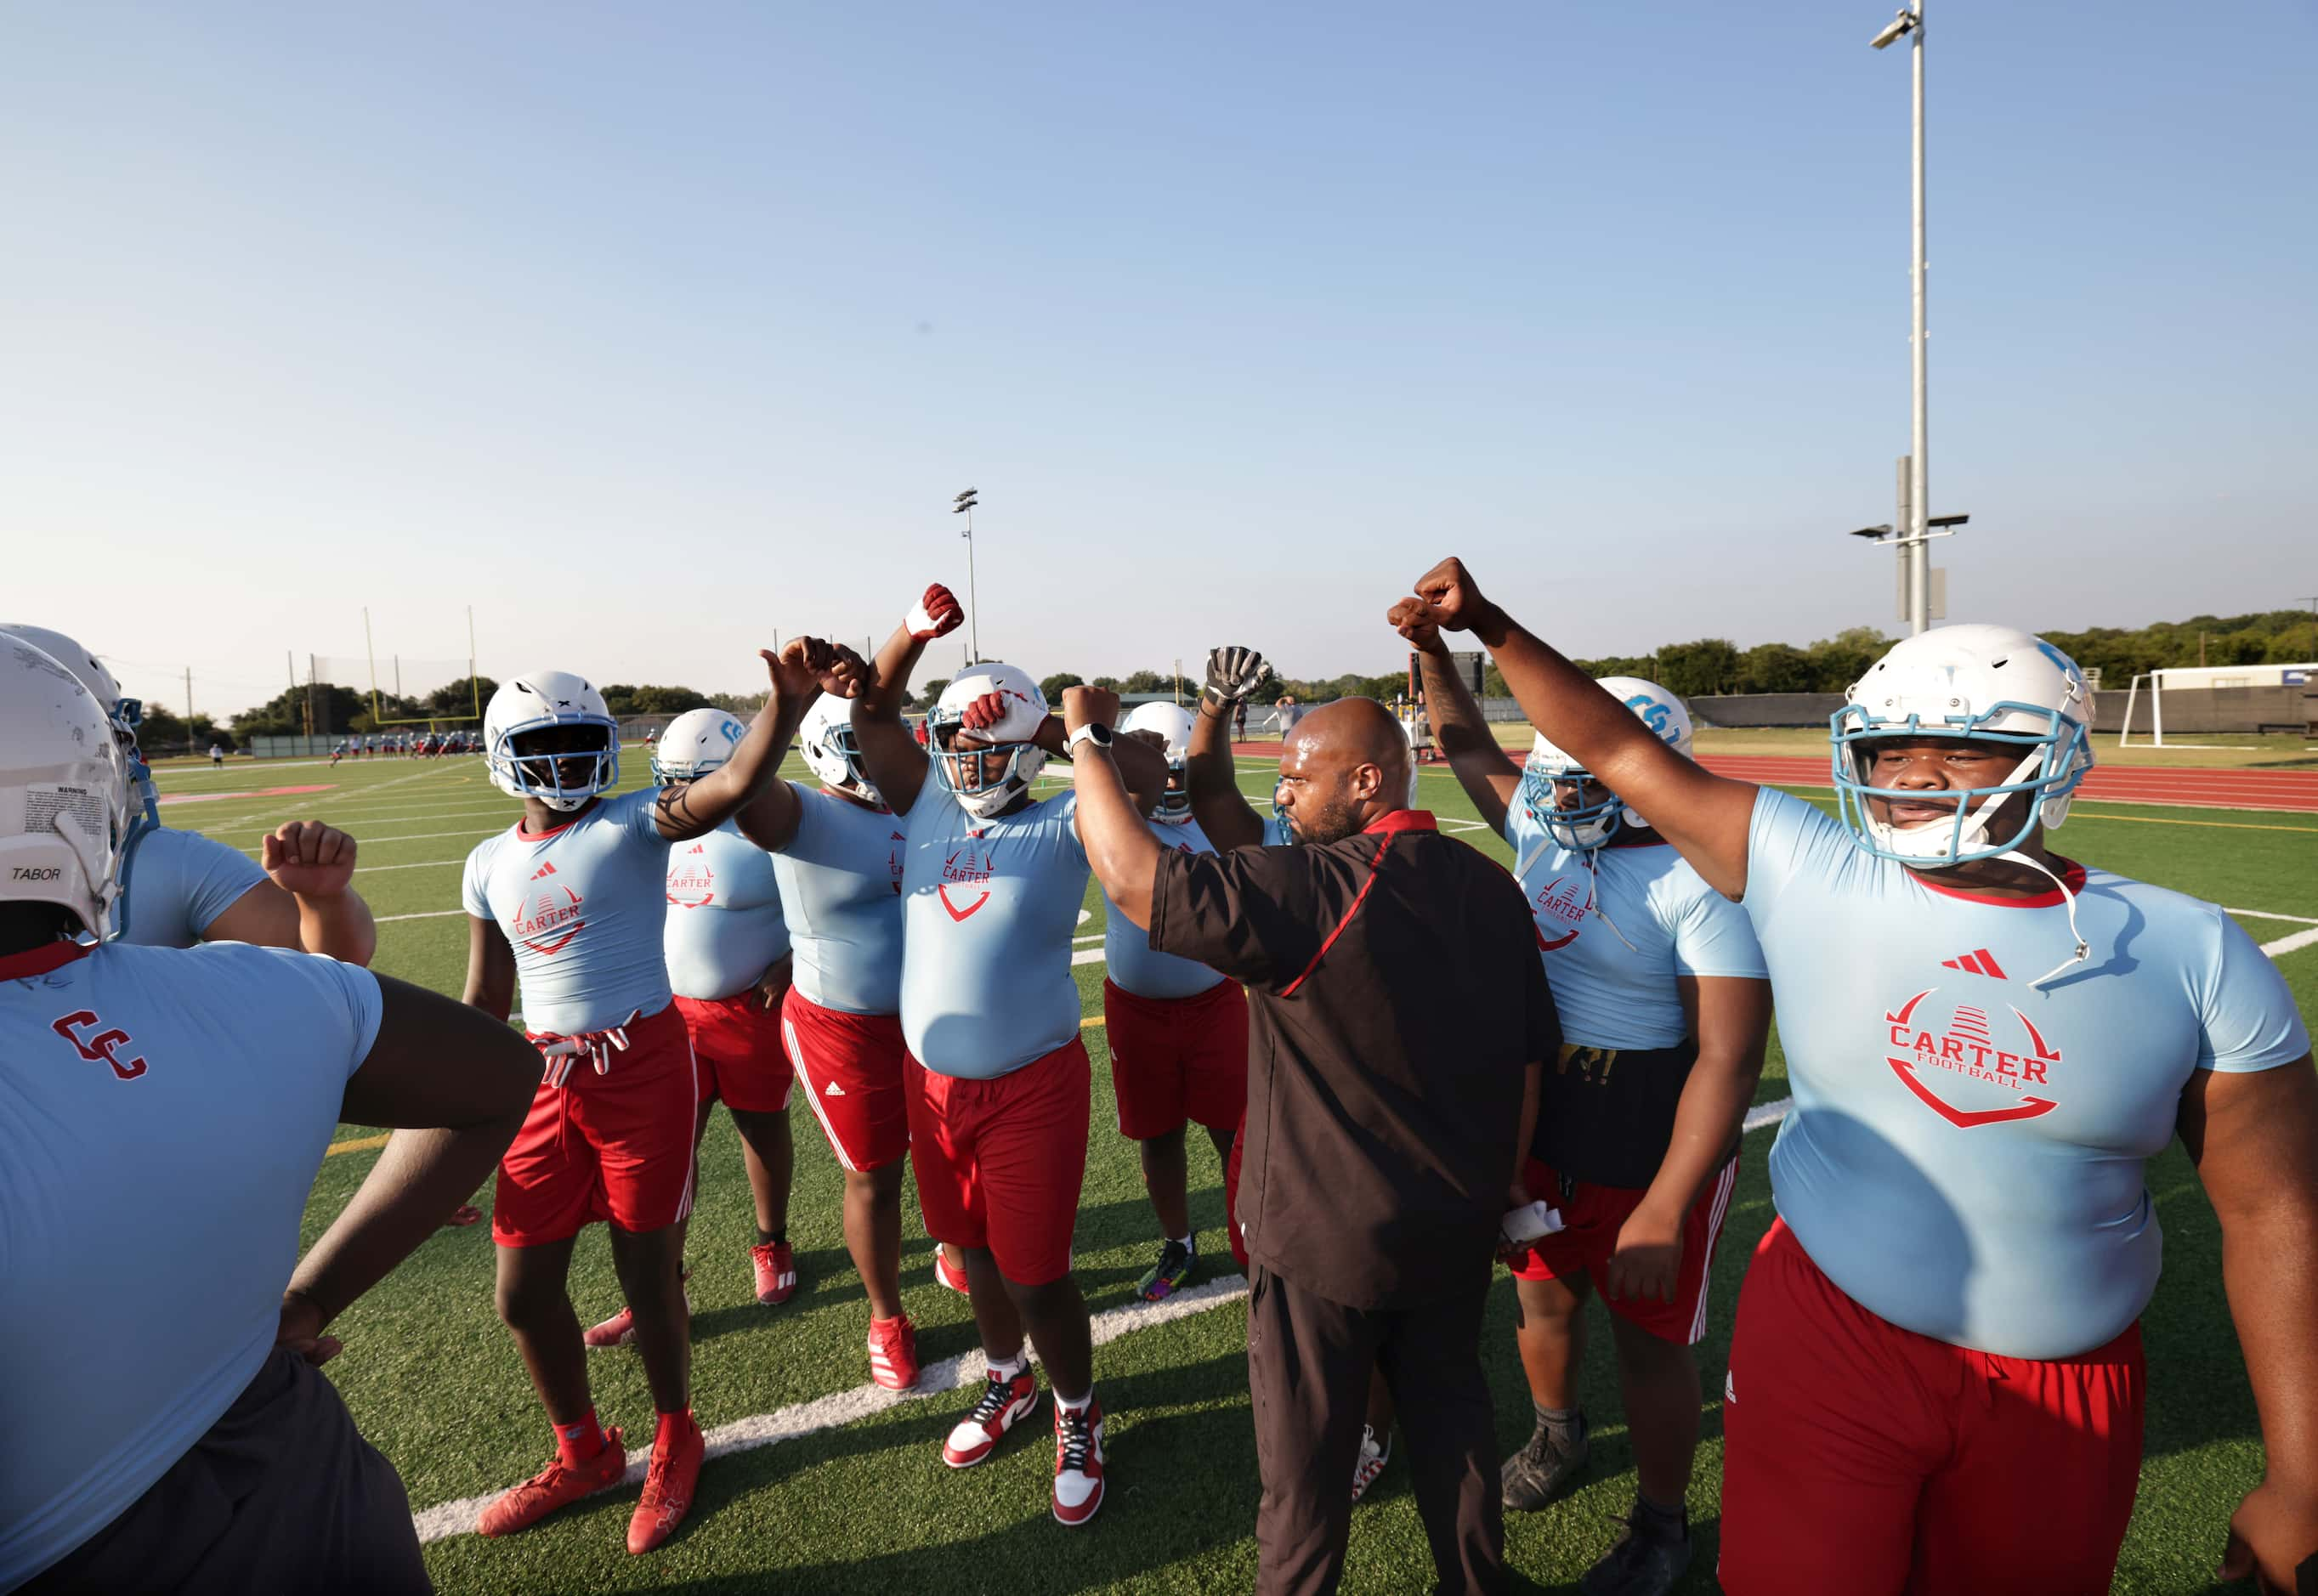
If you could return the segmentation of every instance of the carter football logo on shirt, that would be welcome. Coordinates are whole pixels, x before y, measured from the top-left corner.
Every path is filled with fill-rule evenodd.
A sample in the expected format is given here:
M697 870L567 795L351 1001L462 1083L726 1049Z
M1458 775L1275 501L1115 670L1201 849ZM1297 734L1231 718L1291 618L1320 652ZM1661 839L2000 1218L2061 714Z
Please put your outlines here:
M964 921L984 905L991 896L987 883L994 876L994 856L985 852L978 855L971 847L952 853L943 865L938 893L945 909L955 921ZM952 883L958 883L957 897L952 897ZM969 891L971 886L979 884L979 892Z
M672 856L667 879L666 894L669 904L687 909L704 908L712 904L714 894L714 876L705 856L705 845L696 844L683 854Z
M562 900L559 901L553 892L544 892L532 902L527 912L519 909L511 928L514 937L538 954L552 956L569 946L586 924L581 915L581 896L568 886L562 886Z
M2022 1036L2017 1051L1999 1046L1991 1033L1987 1010L1958 1004L1945 1027L1936 1029L1934 1017L1922 1007L1936 988L1922 991L1886 1015L1887 1062L1897 1078L1923 1103L1959 1129L2036 1117L2058 1107L2055 1100L2029 1091L2028 1088L2051 1088L2050 1069L2062 1062L2062 1054L2017 1008L2008 1008Z
M1557 876L1536 893L1532 900L1532 911L1539 927L1541 948L1549 952L1574 942L1591 903L1590 881L1587 891L1581 892L1576 876ZM1555 927L1566 928L1558 937L1547 934Z

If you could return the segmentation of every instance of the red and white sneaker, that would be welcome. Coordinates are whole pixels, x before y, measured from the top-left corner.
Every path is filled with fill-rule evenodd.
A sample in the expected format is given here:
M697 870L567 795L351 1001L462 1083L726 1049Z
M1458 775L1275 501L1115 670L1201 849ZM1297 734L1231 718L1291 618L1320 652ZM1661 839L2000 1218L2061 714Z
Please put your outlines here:
M792 1249L787 1242L751 1246L751 1255L757 1301L763 1305L777 1305L790 1299L796 1289L796 1277Z
M615 1427L605 1430L606 1446L597 1455L575 1467L564 1465L560 1456L533 1478L500 1494L479 1515L475 1530L484 1537L502 1537L526 1528L563 1507L619 1483L626 1468L622 1432Z
M959 1421L945 1442L942 1459L952 1468L968 1467L985 1460L1002 1437L1022 1419L1034 1412L1038 1399L1034 1376L1027 1364L1021 1372L1010 1377L994 1369L989 1371L984 1391L971 1412Z
M1099 1510L1104 1497L1103 1415L1099 1401L1091 1396L1085 1407L1073 1412L1057 1400L1055 1404L1056 1457L1053 1496L1053 1514L1059 1522L1074 1527L1088 1522Z
M915 1385L921 1368L916 1352L914 1325L905 1314L888 1320L871 1319L867 1341L873 1384L884 1388L901 1391Z
M934 1258L934 1276L939 1284L962 1295L970 1295L970 1286L962 1267L952 1262L946 1244L937 1242Z
M654 1550L669 1538L689 1511L705 1450L705 1437L688 1411L678 1421L664 1424L655 1442L642 1496L633 1514L627 1535L627 1549L633 1556Z
M635 1335L632 1308L624 1305L616 1314L583 1331L583 1342L590 1349L603 1349L633 1344ZM687 1315L692 1310L687 1290L684 1295ZM683 1278L688 1281L690 1270L686 1269Z

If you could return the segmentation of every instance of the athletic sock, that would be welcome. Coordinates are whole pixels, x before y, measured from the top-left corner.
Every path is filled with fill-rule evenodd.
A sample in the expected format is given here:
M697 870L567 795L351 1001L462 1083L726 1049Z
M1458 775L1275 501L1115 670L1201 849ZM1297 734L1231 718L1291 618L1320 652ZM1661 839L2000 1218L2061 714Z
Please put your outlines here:
M1655 1502L1638 1492L1631 1520L1638 1528L1661 1539L1678 1541L1685 1538L1687 1532L1686 1504L1681 1502L1668 1508Z
M1028 1350L1020 1350L1010 1359L1002 1360L985 1354L986 1366L993 1374L1002 1378L1010 1380L1026 1372L1029 1367Z
M1065 1398L1057 1392L1055 1399L1057 1406L1065 1412L1078 1412L1085 1411L1092 1401L1092 1390L1091 1386L1085 1394L1075 1399Z
M1583 1408L1563 1409L1549 1408L1532 1402L1539 1430L1546 1434L1558 1445L1565 1447L1572 1444L1584 1427Z
M654 1451L661 1450L670 1439L672 1435L680 1436L688 1429L697 1430L696 1421L689 1407L677 1412L658 1412L654 1441Z
M581 1420L571 1425L554 1425L559 1457L566 1466L576 1467L594 1458L602 1452L606 1444L606 1439L598 1423L595 1409L591 1407Z
M760 1246L782 1244L786 1242L786 1226L768 1232L761 1228L757 1231L758 1241L757 1245Z
M1196 1254L1195 1238L1193 1234L1187 1234L1183 1237L1171 1238L1176 1244L1184 1248L1187 1253Z

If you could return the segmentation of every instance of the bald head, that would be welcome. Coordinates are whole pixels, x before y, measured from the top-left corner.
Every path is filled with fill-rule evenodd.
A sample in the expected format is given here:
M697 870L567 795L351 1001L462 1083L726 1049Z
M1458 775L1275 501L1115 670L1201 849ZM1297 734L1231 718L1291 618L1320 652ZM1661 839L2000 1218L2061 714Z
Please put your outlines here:
M1408 743L1401 727L1384 705L1369 698L1345 698L1315 708L1301 719L1285 741L1277 801L1300 842L1325 844L1358 833L1386 814L1405 808L1410 773Z

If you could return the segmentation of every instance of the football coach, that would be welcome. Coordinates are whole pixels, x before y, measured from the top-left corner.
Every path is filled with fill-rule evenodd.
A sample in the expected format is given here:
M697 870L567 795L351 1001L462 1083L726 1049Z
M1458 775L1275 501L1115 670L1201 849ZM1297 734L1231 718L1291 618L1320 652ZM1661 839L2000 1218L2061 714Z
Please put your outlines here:
M1297 845L1199 855L1163 847L1145 824L1107 752L1119 701L1108 691L1074 686L1064 695L1082 840L1115 910L1147 930L1152 948L1209 964L1250 988L1249 1099L1237 1214L1252 1260L1247 1356L1262 1489L1258 1516L1259 1591L1300 1596L1337 1588L1350 1527L1350 1489L1372 1368L1380 1368L1397 1400L1421 1514L1444 1592L1496 1592L1505 1585L1498 1452L1478 1346L1497 1233L1506 1209L1527 1202L1516 1175L1534 1120L1541 1061L1558 1054L1559 1027L1524 897L1505 871L1411 807L1407 740L1382 704L1360 697L1316 707L1298 722L1284 746L1277 801Z

